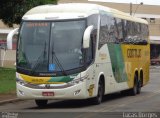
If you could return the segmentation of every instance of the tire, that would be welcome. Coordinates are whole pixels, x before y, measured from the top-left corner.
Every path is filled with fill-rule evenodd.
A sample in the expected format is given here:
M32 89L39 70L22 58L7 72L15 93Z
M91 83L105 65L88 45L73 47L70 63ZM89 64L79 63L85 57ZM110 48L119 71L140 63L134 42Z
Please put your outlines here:
M139 87L138 83L138 79L136 74L134 77L134 85L132 89L130 89L130 93L133 97L134 96L136 95L138 91L138 85Z
M36 105L39 107L45 107L47 104L48 100L35 100Z
M137 94L140 94L141 93L142 81L143 80L139 80L138 82L137 89Z
M98 92L96 97L94 99L93 97L93 102L96 106L97 105L101 104L103 98L104 92L104 84L102 80L100 80L98 86Z
M135 74L134 81L134 85L132 89L126 90L121 91L121 94L124 95L130 95L135 96L136 94L140 94L142 85L142 80L139 80L138 82L138 78Z

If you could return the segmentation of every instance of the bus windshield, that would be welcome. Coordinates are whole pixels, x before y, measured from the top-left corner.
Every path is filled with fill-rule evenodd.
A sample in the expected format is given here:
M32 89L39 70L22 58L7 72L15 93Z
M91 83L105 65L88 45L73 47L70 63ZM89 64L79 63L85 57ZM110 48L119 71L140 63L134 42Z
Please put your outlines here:
M86 26L85 20L69 20L65 21L57 21L53 22L49 21L24 21L22 24L20 31L18 44L17 57L17 69L21 70L30 71L31 73L48 72L62 72L75 69L80 68L84 65L84 59L82 47L82 40L83 36Z

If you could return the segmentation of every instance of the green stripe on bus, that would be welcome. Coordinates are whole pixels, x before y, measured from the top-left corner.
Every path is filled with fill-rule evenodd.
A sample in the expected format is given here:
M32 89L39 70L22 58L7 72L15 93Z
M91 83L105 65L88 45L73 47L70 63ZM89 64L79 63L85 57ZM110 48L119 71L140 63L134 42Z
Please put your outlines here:
M121 44L108 44L108 47L111 60L112 68L113 73L116 81L119 82L124 82L128 80L127 77L127 75L125 69L125 65L122 52Z
M51 77L51 79L47 82L65 82L66 83L71 81L75 78L73 77L78 75L79 74L75 74L73 75L64 76L56 77Z

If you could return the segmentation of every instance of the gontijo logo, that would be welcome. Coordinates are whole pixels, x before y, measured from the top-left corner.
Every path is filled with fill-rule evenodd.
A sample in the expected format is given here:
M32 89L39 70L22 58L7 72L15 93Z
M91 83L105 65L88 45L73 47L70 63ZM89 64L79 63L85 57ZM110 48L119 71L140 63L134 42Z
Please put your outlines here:
M141 58L141 49L128 49L127 52L127 57L130 58Z

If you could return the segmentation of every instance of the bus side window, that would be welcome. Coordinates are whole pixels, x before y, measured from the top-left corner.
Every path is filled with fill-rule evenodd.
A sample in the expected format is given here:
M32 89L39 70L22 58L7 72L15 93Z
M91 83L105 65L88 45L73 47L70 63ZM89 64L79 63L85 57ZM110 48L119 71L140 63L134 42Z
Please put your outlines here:
M124 39L126 39L122 42L128 44L140 45L144 45L148 44L148 37L149 35L148 30L148 26L145 24L141 24L136 22L128 21L124 20L124 25L123 23L124 29L124 34L125 32Z
M115 41L114 32L113 34L114 30L114 26L113 17L110 16L106 14L101 14L101 18L100 29L100 33L99 40L98 49L102 48L101 47L107 43L110 43Z
M96 46L97 30L98 29L94 29L91 34L90 46L89 47L87 50L87 64L90 64L93 60L95 56Z
M114 31L115 29L115 35L116 39L115 43L121 43L123 40L123 28L122 24L123 26L122 20L118 18L114 18L115 27Z

